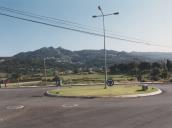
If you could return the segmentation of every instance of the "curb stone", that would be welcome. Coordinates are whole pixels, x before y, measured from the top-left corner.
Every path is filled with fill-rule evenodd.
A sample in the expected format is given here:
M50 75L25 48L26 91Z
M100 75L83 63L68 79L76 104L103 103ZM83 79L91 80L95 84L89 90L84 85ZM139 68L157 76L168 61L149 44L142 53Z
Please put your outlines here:
M143 94L138 94L128 95L114 96L61 96L56 94L52 94L48 92L50 91L47 91L43 94L46 96L53 97L57 97L61 98L59 97L64 98L133 98L144 97L157 95L162 93L162 90L156 87L154 87L158 90L157 91L149 93Z

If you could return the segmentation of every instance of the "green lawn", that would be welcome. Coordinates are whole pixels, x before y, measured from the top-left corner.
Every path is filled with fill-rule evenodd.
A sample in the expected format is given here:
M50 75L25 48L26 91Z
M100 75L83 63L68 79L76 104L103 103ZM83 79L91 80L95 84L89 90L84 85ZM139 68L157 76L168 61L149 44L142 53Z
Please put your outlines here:
M153 87L148 87L150 88L146 91L142 91L140 86L117 86L109 87L108 89L104 89L104 86L100 86L102 85L98 86L78 86L68 87L64 87L59 90L53 90L49 91L49 93L54 94L61 96L117 96L124 95L139 94L152 92L157 91L157 89Z
M74 83L72 84L81 83L90 83L88 82L96 83L100 83L104 82L104 74L78 74L80 75L75 74L71 74L69 75L64 75L60 76L63 80L64 83ZM108 75L108 78L114 79L113 80L118 82L121 81L128 81L128 80L130 81L132 79L136 79L132 77L127 75Z

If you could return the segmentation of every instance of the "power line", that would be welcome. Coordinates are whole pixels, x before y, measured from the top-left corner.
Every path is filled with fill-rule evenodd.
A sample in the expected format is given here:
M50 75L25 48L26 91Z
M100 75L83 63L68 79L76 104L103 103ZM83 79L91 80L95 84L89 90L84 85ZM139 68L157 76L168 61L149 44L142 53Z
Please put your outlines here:
M21 17L8 14L4 13L1 13L0 11L0 15L9 17L17 19L26 21L36 23L45 25L58 28L64 29L68 30L82 33L91 35L96 36L103 37L103 34L101 34L93 32L83 30L71 28L70 27L66 27L58 25L53 24L40 21L36 20L34 20L26 18ZM172 47L172 46L168 46L157 44L153 44L145 42L133 40L128 39L124 38L123 38L112 36L107 35L106 37L109 38L119 40L128 42L133 43L142 44L152 46L166 47L170 48L168 47Z
M43 16L41 15L35 14L28 12L18 10L5 7L1 7L0 5L0 10L1 10L13 13L18 14L25 16L26 16L39 19L49 21L55 23L68 25L68 26L81 29L85 29L93 31L98 31L98 28L88 26L84 25L74 22L73 22L66 20L59 19L47 16ZM83 27L84 26L86 27ZM93 29L94 28L96 29Z
M98 28L84 25L74 22L69 21L67 20L59 19L47 16L44 16L28 12L24 11L22 11L10 8L0 6L0 10L7 11L13 13L19 14L25 16L35 18L37 19L49 21L57 24L63 24L69 26L68 28L73 29L79 29L79 31L82 31L89 30L89 33L94 33L99 35L103 35L104 34L100 34L99 30L101 29ZM164 46L165 45L158 44L154 44L155 42L139 39L137 38L129 37L117 34L111 33L109 33L113 31L107 30L106 31L108 35L107 37L110 38L121 40L129 42L137 43L141 43L143 44L157 46L164 47ZM172 46L165 46L165 47L172 47ZM90 32L90 30L93 31L95 32ZM86 27L83 27L84 26ZM92 29L93 28L95 29Z
M91 26L85 25L78 23L70 21L57 18L55 18L48 16L44 16L28 12L14 9L1 6L0 5L0 10L7 11L13 13L19 14L21 15L30 17L39 19L48 21L59 24L63 24L73 28L81 29L85 30L89 30L100 33L99 30L100 32L100 28L93 27ZM149 42L154 43L154 42L146 40L144 40L136 38L126 36L117 34L114 34L113 31L109 30L106 30L107 34L110 36L114 36L120 38L122 38L126 39L127 38L129 40L134 40L138 42Z
M58 23L60 23L72 26L72 27L76 27L85 29L94 31L98 31L102 30L102 29L91 26L85 25L78 23L62 19L50 17L51 16L44 16L28 12L14 9L1 6L0 5L0 10L6 11L22 15L27 16L34 18L37 18L43 20L47 20L53 22L51 21ZM105 30L108 32L108 31L110 32L109 30Z
M20 17L7 14L3 13L0 12L0 16L1 15L13 18L26 21L36 23L45 25L58 28L65 29L78 32L88 34L97 36L101 36L102 38L103 35L97 33L93 33L88 31L78 30L80 29L75 29L67 27L65 27L61 26L48 23L40 21L30 19L26 18L24 18Z

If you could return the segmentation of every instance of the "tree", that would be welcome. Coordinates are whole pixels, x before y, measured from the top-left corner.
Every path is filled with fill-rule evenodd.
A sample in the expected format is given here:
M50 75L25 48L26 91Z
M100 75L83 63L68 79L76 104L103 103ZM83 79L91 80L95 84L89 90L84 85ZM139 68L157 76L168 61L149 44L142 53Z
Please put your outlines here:
M167 69L163 69L161 75L161 76L164 80L168 78L168 73Z
M137 75L138 69L138 64L134 62L130 62L132 63L128 63L128 73L133 75Z
M140 82L142 82L143 78L142 79L142 75L140 71L137 75L137 80Z
M161 73L159 68L153 68L151 71L150 76L151 80L157 81L158 79L159 81L160 73Z
M153 62L151 66L151 68L161 68L163 66L161 64L157 62Z
M139 70L143 72L143 71L150 70L151 65L150 64L149 62L140 62L140 64L138 66Z
M169 60L167 60L166 66L168 71L171 72L172 72L172 62Z
M22 76L22 74L21 74L17 72L18 73L14 73L11 75L11 79L17 81L18 85Z
M119 65L115 64L109 67L111 75L112 74L118 73L118 66Z

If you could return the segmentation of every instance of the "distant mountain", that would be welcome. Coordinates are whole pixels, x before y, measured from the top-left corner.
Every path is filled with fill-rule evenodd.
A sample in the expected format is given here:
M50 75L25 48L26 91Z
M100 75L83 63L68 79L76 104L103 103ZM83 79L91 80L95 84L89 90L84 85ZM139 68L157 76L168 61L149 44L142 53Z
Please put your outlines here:
M146 57L151 60L156 61L167 59L172 60L172 52L131 52L130 55L132 55L140 57Z
M5 58L0 58L0 70L4 70L8 72L9 72L14 69L42 69L43 67L43 61L46 57L46 66L49 68L67 69L84 68L93 68L97 67L98 68L103 67L104 63L104 50L89 50L71 51L60 47L56 48L50 47L44 47L35 51L23 52L22 52L18 54L11 57ZM107 50L107 62L108 66L110 66L116 63L126 63L134 61L136 62L147 61L151 62L156 61L160 61L166 59L172 60L172 53L148 52L129 52L131 53L123 52L119 52L111 50Z
M104 60L104 50L88 50L72 51L64 49L60 47L56 48L50 47L47 48L45 47L35 51L27 52L23 52L16 55L12 57L13 59L28 60L42 60L45 58L54 58L56 61L57 62L65 63L78 64L88 67L97 66L103 66ZM141 58L137 55L132 54L124 52L119 52L111 50L107 50L107 63L111 65L115 63L125 63L133 61L142 61L143 59L144 58L144 60L150 60L146 57L143 57Z
M49 48L44 47L35 51L26 52L22 52L12 57L12 58L21 59L27 59L25 58L30 59L34 59L32 58L37 59L43 59L49 57L53 57L58 58L71 56L73 53L72 51L67 50L60 47L59 48L47 47Z

